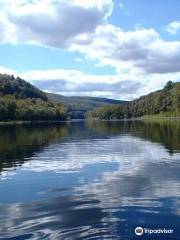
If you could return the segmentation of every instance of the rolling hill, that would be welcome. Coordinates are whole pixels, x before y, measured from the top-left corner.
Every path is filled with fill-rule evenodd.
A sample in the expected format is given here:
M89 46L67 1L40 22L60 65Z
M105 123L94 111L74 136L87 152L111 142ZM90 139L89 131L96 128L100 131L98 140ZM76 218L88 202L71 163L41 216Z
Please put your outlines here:
M86 112L94 109L100 107L120 104L125 103L125 101L119 100L110 99L106 98L95 97L77 96L73 96L69 97L57 94L49 93L47 93L48 98L52 101L55 102L60 102L64 104L68 109L68 114L70 118L75 119L79 118L80 119L84 118Z

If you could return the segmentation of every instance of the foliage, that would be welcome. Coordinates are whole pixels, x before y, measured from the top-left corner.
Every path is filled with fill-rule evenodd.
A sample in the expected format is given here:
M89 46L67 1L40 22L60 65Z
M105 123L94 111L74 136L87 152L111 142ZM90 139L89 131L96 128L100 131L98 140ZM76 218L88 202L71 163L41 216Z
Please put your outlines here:
M3 95L12 95L16 97L18 99L33 98L37 98L47 101L48 99L45 93L40 90L24 80L20 79L19 77L15 78L12 74L12 76L5 74L0 74L0 94Z
M51 93L48 93L47 95L50 100L54 102L61 102L63 103L67 106L68 110L68 115L70 119L84 119L85 117L86 112L96 108L108 105L110 105L115 104L113 105L124 103L125 101L111 99L103 98L96 97L74 96L69 97Z
M145 96L143 96L138 99L121 105L115 106L107 106L90 111L86 116L88 118L102 119L107 120L114 119L135 118L140 117L146 115L166 114L169 116L173 115L174 116L179 116L180 114L180 83L173 83L169 81L164 88L164 89L151 93Z
M46 94L25 81L19 78L15 78L12 76L4 75L0 74L0 121L4 121L23 120L27 121L52 120L66 120L66 110L63 104L60 103L56 104L48 101Z

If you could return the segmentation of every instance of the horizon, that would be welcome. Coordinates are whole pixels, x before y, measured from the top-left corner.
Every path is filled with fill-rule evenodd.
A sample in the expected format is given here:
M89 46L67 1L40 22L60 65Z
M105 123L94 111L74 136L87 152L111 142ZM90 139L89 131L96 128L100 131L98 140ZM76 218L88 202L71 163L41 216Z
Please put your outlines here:
M130 100L126 100L121 98L117 99L115 98L101 97L97 96L81 95L63 95L60 93L53 92L47 91L37 87L40 90L46 93L51 94L58 95L63 97L76 98L74 97L81 98L95 98L95 99L97 98L113 100L118 101L132 101L144 96L145 96L154 92L156 91L149 92L148 94L137 96L139 97ZM163 89L165 86L169 81L167 81L165 85L162 87L156 90L157 91L163 90ZM172 82L173 84L180 83L180 82ZM36 86L32 84L32 86L36 87ZM25 79L21 79L24 80L27 82ZM11 76L15 77L14 75ZM19 77L18 75L17 78ZM5 72L4 74L6 74Z
M136 98L129 100L127 100L120 98L119 99L115 98L102 97L96 96L80 95L61 95L60 93L52 92L48 92L41 89L39 89L45 92L46 93L59 95L65 97L75 97L90 98L103 98L111 100L120 101L131 101L136 100L136 99L147 95L147 94L141 95ZM149 92L148 94L152 93L156 91L158 91L162 90L165 86L164 84L164 86L154 91ZM175 83L180 83L178 82L172 82ZM167 80L166 84L168 82Z
M1 53L0 66L0 73L12 74L21 78L29 82L44 91L61 95L66 96L96 97L119 100L133 100L157 90L162 89L169 80L176 82L180 82L180 21L179 16L180 2L177 0L172 1L168 0L165 5L163 0L147 2L140 0L133 1L131 0L88 0L85 2L78 0L71 0L67 1L61 0L17 0L13 1L7 0L0 0L0 15L1 19L0 26L1 33L0 38L0 49Z

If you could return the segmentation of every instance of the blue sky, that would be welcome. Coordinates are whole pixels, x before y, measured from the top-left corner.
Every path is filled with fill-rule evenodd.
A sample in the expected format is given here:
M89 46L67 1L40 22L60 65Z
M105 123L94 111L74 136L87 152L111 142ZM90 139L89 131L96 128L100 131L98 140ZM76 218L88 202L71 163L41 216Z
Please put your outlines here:
M132 99L160 88L169 80L180 81L180 20L179 16L180 8L180 0L153 0L149 1L141 0L89 0L85 1L75 0L36 0L32 1L24 0L0 0L0 51L1 55L0 62L0 72L10 73L21 77L46 91L54 92L66 95L77 95L100 96L121 99Z
M85 61L84 57L81 53L75 52L71 53L65 50L61 49L56 49L39 46L33 45L19 44L15 45L9 44L0 44L0 50L2 58L0 60L0 65L3 65L5 67L15 69L18 71L41 70L51 69L51 70L59 68L62 69L76 69L84 72L89 74L93 73L98 74L111 74L115 73L114 68L110 67L105 67L97 68L95 65L97 61Z
M167 34L167 32L163 30L163 25L164 27L175 20L179 20L179 16L180 4L179 0L153 0L149 1L143 0L124 0L120 1L116 0L114 2L115 7L112 15L110 19L110 22L115 25L121 27L125 30L132 30L137 25L139 25L144 28L153 28L158 31L161 32L166 39L172 39L172 35ZM125 11L120 11L122 10L123 7ZM118 6L121 6L122 3L122 7L119 8Z

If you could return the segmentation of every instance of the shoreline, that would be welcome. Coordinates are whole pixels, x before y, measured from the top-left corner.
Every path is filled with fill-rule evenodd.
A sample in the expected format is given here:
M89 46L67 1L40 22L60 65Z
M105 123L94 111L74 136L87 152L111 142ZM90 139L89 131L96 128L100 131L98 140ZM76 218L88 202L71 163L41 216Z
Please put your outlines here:
M94 118L84 119L87 121L112 121L110 122L117 121L130 121L145 120L163 120L161 119L166 120L180 120L180 116L162 116L148 115L150 116L145 116L133 118L129 118L115 119L102 119Z
M164 117L166 116L146 116L142 117L135 118L119 119L109 119L107 120L91 118L93 119L74 119L62 121L50 121L46 120L32 121L6 121L0 122L0 126L7 125L18 125L31 124L52 123L62 123L77 122L94 121L110 122L114 122L131 121L141 121L148 120L152 121L161 120L179 120L180 122L180 116Z
M7 125L18 125L29 124L33 124L38 123L36 124L47 123L64 123L69 121L7 121L5 122L0 122L0 126Z

